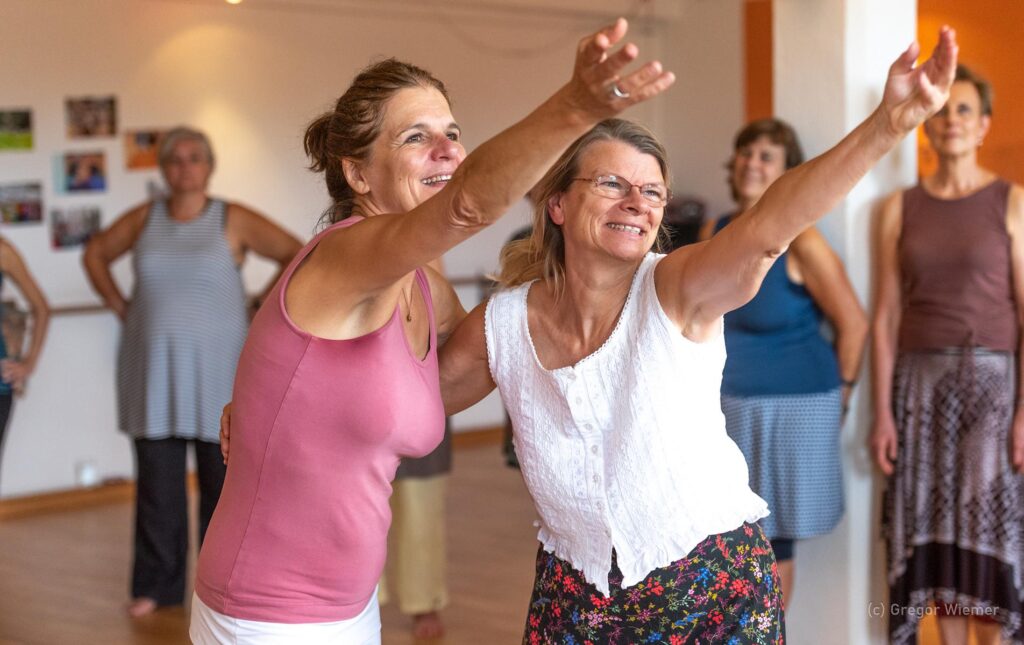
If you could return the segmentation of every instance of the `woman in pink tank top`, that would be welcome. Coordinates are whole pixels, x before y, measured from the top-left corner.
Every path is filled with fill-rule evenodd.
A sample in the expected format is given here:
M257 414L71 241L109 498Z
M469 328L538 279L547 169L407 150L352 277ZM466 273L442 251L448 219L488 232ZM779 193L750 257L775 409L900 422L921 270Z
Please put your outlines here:
M890 642L916 643L919 620L934 603L944 643L967 643L970 626L979 644L1024 641L1024 494L1024 398L1017 372L1022 338L1018 322L1024 315L1024 190L978 165L977 152L989 129L992 114L991 91L986 82L961 65L945 108L925 123L925 132L938 161L938 171L915 186L892 195L883 206L876 242L876 310L874 315L873 362L875 420L870 442L874 459L887 478L882 524L888 545L888 581L892 606L904 608L889 614Z
M382 570L389 519L390 484L401 456L424 456L441 440L443 425L436 352L438 343L464 314L452 289L437 273L423 267L498 218L537 181L562 150L594 124L665 90L675 79L655 61L627 74L624 68L638 56L634 44L610 51L626 34L624 19L580 41L572 80L528 116L466 158L444 84L417 67L390 59L364 69L332 110L315 120L306 132L305 145L315 171L324 171L332 203L327 215L331 224L296 256L256 316L237 369L231 420L231 458L223 491L199 558L191 635L199 643L246 643L270 636L300 642L364 643L380 641L374 589Z

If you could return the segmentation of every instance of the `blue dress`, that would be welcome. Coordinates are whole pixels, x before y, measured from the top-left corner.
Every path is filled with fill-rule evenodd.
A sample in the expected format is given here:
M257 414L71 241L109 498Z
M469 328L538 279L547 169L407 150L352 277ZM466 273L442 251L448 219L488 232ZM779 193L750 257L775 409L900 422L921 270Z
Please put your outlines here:
M772 514L760 521L770 539L798 539L829 533L839 521L844 509L842 474L839 450L841 418L841 379L834 349L821 333L824 316L805 287L788 279L785 252L769 270L757 295L746 305L725 315L725 341L728 355L722 378L722 405L728 432L747 458L751 488L766 501ZM721 230L731 218L720 218L715 231Z

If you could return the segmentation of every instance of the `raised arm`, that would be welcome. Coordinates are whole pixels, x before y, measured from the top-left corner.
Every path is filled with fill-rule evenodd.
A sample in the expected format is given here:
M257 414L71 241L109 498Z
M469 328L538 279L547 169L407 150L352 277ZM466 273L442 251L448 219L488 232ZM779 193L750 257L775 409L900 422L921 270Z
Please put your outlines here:
M484 398L496 387L489 370L486 345L484 321L485 301L472 310L455 330L440 351L439 359L442 397L444 401L446 414L451 415L470 407Z
M408 213L375 216L323 241L320 252L328 255L330 270L346 275L344 288L353 290L351 298L358 301L389 286L417 267L421 267L493 222L510 209L538 180L569 144L601 120L662 92L674 82L674 75L663 71L659 62L651 62L620 78L620 72L639 55L636 46L628 43L612 54L611 48L622 40L628 27L622 18L614 24L580 41L572 79L526 118L486 142L466 158L442 191ZM610 91L616 83L626 98Z
M9 360L3 361L2 370L3 380L11 384L16 391L21 391L28 377L35 369L44 344L48 329L50 314L50 309L45 297L16 249L4 240L0 240L0 271L11 279L25 298L32 314L32 336L26 356L17 361Z
M721 315L744 304L756 293L768 269L795 237L830 210L878 160L919 124L945 104L955 72L957 52L954 31L943 27L938 44L929 59L919 67L913 66L920 47L915 43L891 65L881 104L869 117L834 147L822 155L789 171L773 184L749 212L705 243L679 249L659 264L657 277L658 291L662 304L688 337L702 340Z
M110 265L133 247L145 224L149 204L144 204L129 211L123 215L108 228L92 237L86 246L82 259L86 274L92 286L107 306L123 321L127 310L127 302L110 273Z
M882 206L874 230L874 278L875 304L872 325L872 383L874 420L869 442L869 449L875 462L886 476L892 474L897 453L897 437L891 396L897 346L897 338L902 309L901 284L898 256L898 246L902 223L902 191L889 196Z

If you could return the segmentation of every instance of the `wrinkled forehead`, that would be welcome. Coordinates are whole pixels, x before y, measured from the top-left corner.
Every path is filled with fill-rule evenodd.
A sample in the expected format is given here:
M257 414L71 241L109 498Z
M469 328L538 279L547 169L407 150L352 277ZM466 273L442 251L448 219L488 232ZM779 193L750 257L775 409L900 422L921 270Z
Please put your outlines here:
M642 151L627 142L617 140L602 140L593 143L581 152L578 161L579 175L591 178L601 174L612 174L637 183L665 183L665 178L657 158L653 155Z
M392 135L417 125L446 129L450 127L458 127L451 112L450 106L443 94L434 88L418 86L400 89L385 104L382 122L382 134Z

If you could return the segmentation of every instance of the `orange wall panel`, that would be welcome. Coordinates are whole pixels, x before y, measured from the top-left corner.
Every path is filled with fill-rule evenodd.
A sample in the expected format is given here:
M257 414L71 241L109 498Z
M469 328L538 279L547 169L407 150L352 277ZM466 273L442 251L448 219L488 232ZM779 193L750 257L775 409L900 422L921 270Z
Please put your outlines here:
M747 121L773 116L773 49L772 26L772 0L747 0L744 6L744 36L745 50L744 54L745 70L745 111Z
M979 163L1000 175L1018 183L1024 184L1024 51L1019 47L1024 28L1024 3L1019 0L918 0L918 36L924 52L930 52L936 42L939 28L946 23L956 29L960 48L960 61L988 80L994 87L994 114L991 130L979 152ZM935 170L935 159L922 134L919 138L919 161L921 174L926 176Z

